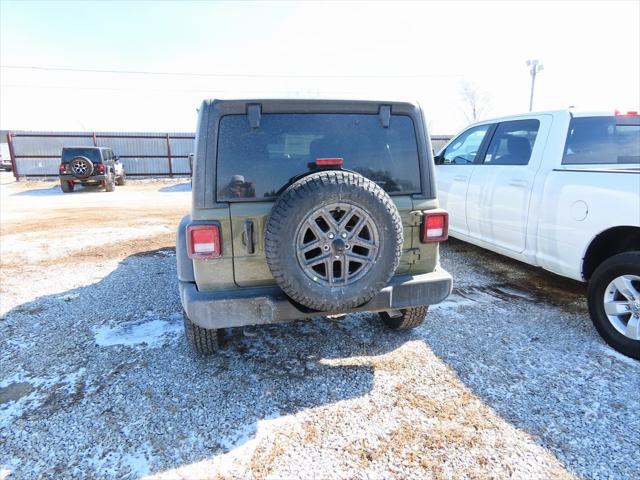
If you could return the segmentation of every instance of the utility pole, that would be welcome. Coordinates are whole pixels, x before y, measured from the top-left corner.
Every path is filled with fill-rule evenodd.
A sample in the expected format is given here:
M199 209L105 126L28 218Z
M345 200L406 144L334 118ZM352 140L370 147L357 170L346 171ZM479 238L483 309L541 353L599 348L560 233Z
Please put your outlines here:
M530 97L529 110L531 113L533 105L534 90L536 74L543 70L544 66L539 60L535 59L536 60L527 60L526 64L530 69L530 73L532 78L531 85Z

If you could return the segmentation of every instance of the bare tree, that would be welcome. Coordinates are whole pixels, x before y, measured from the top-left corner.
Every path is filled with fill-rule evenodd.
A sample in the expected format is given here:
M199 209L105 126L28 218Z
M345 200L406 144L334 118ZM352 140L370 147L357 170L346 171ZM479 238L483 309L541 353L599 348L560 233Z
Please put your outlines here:
M488 94L481 89L477 84L467 81L462 81L460 89L460 96L465 105L464 112L467 121L472 122L479 120L488 108L490 99Z

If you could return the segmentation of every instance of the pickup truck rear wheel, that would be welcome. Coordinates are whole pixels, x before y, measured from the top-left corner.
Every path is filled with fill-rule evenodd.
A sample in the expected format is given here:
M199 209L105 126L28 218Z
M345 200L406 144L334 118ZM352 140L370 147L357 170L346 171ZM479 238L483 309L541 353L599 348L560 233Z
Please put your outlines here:
M206 329L199 326L191 321L186 314L186 312L183 312L183 319L186 339L191 349L200 355L204 356L213 354L219 349L222 333L221 335L221 330L213 329Z
M428 308L427 304L422 306L410 307L406 309L401 309L397 314L393 315L388 312L380 312L379 315L385 325L392 330L405 330L414 328L422 324L426 317Z
M597 330L607 343L618 351L630 357L640 360L640 251L633 251L612 256L597 267L589 282L588 289L588 305L591 318Z

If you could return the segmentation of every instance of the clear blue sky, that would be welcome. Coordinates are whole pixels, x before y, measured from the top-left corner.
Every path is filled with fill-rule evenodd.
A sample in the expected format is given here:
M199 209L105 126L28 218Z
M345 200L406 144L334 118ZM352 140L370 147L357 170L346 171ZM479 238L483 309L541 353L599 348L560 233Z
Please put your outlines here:
M106 73L0 68L0 129L17 129L149 131L190 131L195 127L195 109L204 97L312 95L418 99L425 107L434 133L452 133L466 124L459 92L462 80L474 82L491 98L485 117L527 110L530 78L524 61L539 57L546 66L537 79L535 108L539 109L562 108L573 105L586 109L638 109L640 102L640 1L613 2L381 3L356 3L124 2L45 2L0 0L0 65L76 69L213 74L217 76Z

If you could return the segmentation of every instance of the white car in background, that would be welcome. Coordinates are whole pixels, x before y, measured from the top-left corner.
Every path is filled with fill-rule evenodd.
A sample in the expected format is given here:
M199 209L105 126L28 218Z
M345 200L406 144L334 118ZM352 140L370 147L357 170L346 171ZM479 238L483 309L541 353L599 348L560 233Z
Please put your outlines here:
M588 304L591 317L599 333L614 349L640 360L640 117L637 112L619 113L578 113L566 110L518 115L474 123L451 140L436 156L436 176L441 207L449 211L451 236L576 280L588 282Z
M0 169L7 171L12 171L12 166L8 146L6 143L0 143Z

